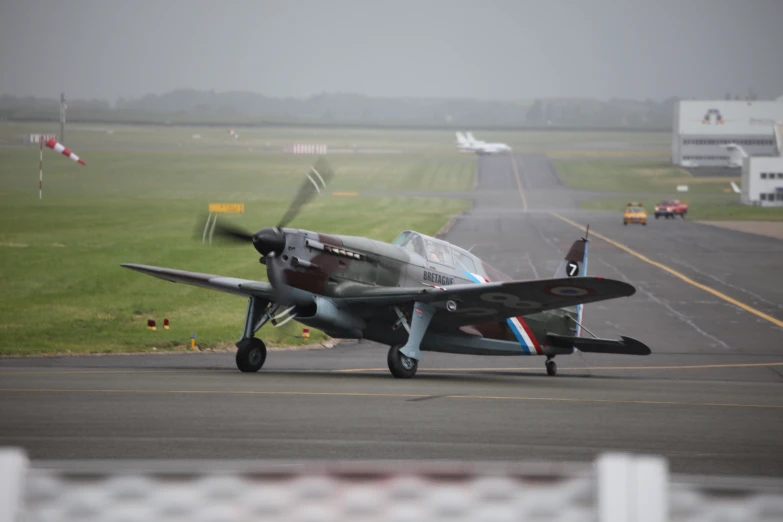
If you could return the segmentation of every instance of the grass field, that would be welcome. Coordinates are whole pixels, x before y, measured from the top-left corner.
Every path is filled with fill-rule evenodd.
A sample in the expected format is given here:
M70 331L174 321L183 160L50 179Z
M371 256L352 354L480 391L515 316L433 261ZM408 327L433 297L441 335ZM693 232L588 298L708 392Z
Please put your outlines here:
M253 247L207 246L194 239L194 227L210 202L245 202L246 213L231 219L253 230L276 224L314 158L270 153L259 154L242 149L215 152L111 150L112 145L99 142L83 151L68 143L88 162L85 168L46 149L44 199L38 200L38 150L33 148L0 148L0 320L0 355L46 352L104 352L166 349L186 345L193 332L200 347L232 345L241 332L246 301L242 298L162 281L120 268L119 263L134 262L262 280L266 277ZM360 235L390 241L402 230L410 228L433 234L452 216L468 208L468 202L438 198L344 197L325 195L304 210L291 226L327 232ZM443 154L328 155L336 174L332 191L391 190L468 190L472 187L476 160L455 153ZM324 338L315 332L309 341L297 338L302 328L292 322L280 329L268 328L259 334L272 345L313 342ZM171 330L147 331L146 320L154 317L160 326L164 317L171 320Z
M256 153L281 151L284 145L294 143L324 143L331 149L383 149L411 154L453 154L456 146L455 132L447 130L401 130L270 127L237 127L240 138L236 140L228 135L227 128L202 126L165 126L80 124L68 126L66 130L67 143L75 150L167 150L175 152L197 150L243 151ZM475 138L490 142L505 142L520 153L544 153L554 157L595 159L625 157L648 157L665 161L670 153L671 134L659 132L631 132L507 131L474 131ZM58 133L59 125L51 123L0 122L0 145L20 145L23 133Z
M570 187L605 192L633 192L677 195L677 185L688 185L688 194L724 194L726 189L730 189L730 181L739 182L739 178L714 178L696 177L681 168L657 161L630 161L626 159L613 161L601 160L587 160L559 161L556 165L558 172L565 183Z

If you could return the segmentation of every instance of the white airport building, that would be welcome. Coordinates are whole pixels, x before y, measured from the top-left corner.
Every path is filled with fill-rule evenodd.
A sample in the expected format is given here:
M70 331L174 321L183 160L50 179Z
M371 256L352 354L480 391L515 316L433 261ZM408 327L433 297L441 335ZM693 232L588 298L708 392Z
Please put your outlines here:
M740 199L742 203L750 205L769 206L783 206L783 124L777 124L773 126L776 155L771 157L753 156L743 154L741 162L742 173L741 178Z
M746 101L730 100L698 101L682 100L675 107L674 123L672 137L672 163L685 167L708 167L727 166L729 162L729 154L724 145L735 144L739 146L750 156L775 156L779 154L773 131L773 123L783 121L783 96L775 101Z

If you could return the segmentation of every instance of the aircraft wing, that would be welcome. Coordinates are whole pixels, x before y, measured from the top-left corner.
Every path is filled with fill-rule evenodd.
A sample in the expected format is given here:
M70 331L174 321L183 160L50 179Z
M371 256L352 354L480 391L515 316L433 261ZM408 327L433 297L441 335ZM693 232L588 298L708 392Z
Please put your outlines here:
M418 301L430 303L444 310L448 301L454 301L457 305L456 312L439 312L436 317L455 326L475 324L537 313L543 311L629 296L635 294L635 288L631 285L620 281L595 277L571 277L569 278L456 285L441 289L426 287L422 289L408 288L388 288L378 287L360 290L357 295L344 295L340 300L346 304L367 307L382 305L387 306Z
M256 281L216 275L194 272L137 264L122 264L121 266L165 280L178 283L183 283L208 289L216 290L242 296L262 297L268 299L273 299L274 293L272 286L268 283Z

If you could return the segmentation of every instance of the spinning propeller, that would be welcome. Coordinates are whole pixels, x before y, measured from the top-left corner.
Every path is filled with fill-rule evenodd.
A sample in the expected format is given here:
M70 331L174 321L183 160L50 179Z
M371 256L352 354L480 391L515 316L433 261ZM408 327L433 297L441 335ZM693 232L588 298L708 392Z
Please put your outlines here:
M287 302L283 291L286 286L282 263L278 258L283 252L286 242L285 234L282 229L296 217L305 205L323 190L335 175L325 158L321 156L310 169L291 203L283 216L276 226L263 228L254 233L236 224L219 222L214 225L213 238L218 238L226 242L241 244L252 243L253 247L263 256L263 261L267 267L267 274L270 284L277 290L280 298L277 302ZM204 228L206 222L202 221L198 231Z

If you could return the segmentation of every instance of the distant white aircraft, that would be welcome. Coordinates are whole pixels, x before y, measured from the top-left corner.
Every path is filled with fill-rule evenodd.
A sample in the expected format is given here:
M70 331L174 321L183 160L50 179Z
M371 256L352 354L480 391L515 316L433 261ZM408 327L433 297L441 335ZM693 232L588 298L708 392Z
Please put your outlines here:
M741 146L732 143L720 146L730 152L728 165L731 167L742 167L743 159L748 157L748 155Z
M475 149L470 143L463 133L459 132L456 132L457 142L457 147L460 152L471 152L471 153L475 151Z
M480 155L489 154L494 154L507 152L511 152L513 150L507 144L501 143L489 143L482 141L476 140L470 131L465 135L459 132L456 133L458 150L465 152L473 152Z

